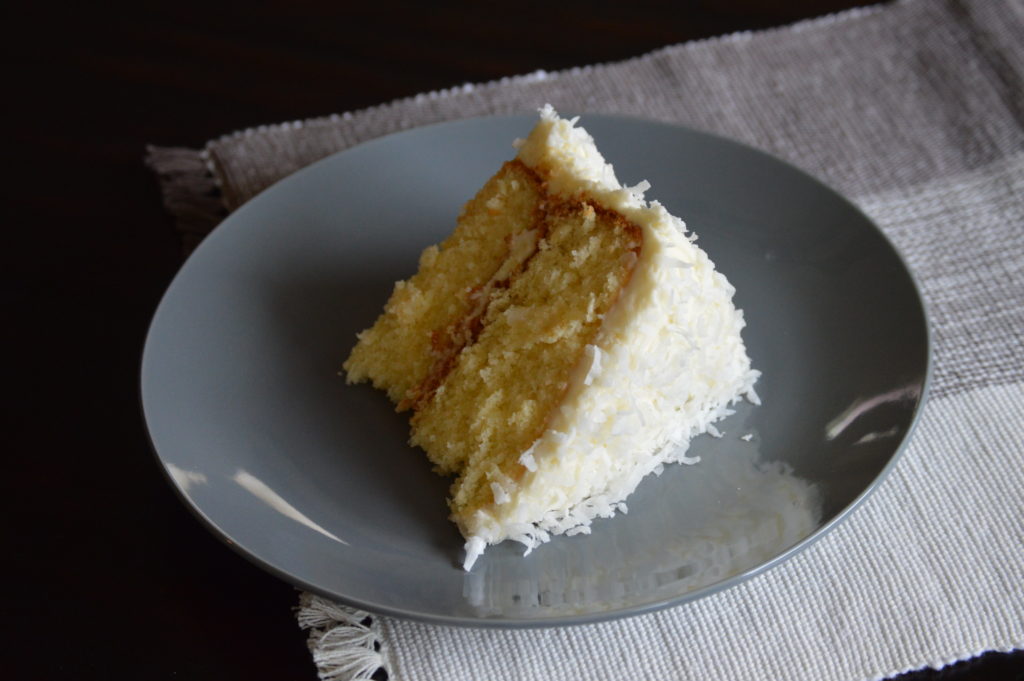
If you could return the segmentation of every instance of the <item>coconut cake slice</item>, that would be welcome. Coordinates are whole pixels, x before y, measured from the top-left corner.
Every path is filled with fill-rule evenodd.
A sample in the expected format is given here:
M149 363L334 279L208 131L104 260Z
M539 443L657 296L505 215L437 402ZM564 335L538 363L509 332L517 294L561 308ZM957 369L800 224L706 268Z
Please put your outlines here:
M756 377L740 335L745 321L732 302L733 288L685 230L685 225L657 202L644 200L648 184L623 188L587 132L546 105L528 138L515 142L519 153L497 171L465 206L450 237L422 253L417 273L396 287L376 323L362 333L344 366L348 382L371 381L404 410L411 410L411 443L423 449L439 473L454 476L449 501L451 517L466 539L465 569L469 570L486 546L510 539L523 543L528 552L555 534L589 533L591 520L625 510L625 500L644 477L670 462L686 461L686 446L695 435L715 430L712 423L730 412L729 406L745 395L756 401L753 387Z

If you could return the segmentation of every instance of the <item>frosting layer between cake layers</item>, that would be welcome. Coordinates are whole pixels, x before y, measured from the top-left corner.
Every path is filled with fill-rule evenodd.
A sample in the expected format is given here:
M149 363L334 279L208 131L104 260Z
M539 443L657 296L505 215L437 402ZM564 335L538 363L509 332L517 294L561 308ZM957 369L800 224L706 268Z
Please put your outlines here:
M695 463L685 453L691 438L702 433L717 434L712 422L730 413L729 406L744 396L757 403L753 385L760 373L752 369L740 335L744 315L732 305L734 289L687 233L684 223L655 201L645 202L646 183L624 189L587 132L545 105L539 123L525 140L517 141L519 159L546 180L548 193L568 197L580 196L619 213L642 229L643 244L631 279L604 318L599 332L572 373L564 398L542 434L518 459L526 470L517 481L500 475L490 481L495 502L464 515L452 515L467 540L464 567L468 571L487 545L510 539L523 543L528 552L555 534L589 533L591 520L627 510L624 501L646 475L660 472L663 464L672 462Z

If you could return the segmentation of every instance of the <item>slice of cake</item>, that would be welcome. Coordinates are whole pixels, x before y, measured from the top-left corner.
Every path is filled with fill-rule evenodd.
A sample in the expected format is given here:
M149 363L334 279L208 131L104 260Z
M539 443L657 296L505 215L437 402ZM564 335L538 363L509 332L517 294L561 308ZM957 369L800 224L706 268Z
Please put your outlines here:
M730 412L729 405L745 395L756 401L752 386L759 373L751 369L740 334L744 317L732 304L733 287L685 233L685 225L656 202L644 202L647 184L623 189L588 133L546 106L528 139L516 141L519 150L464 207L453 233L441 245L428 247L420 257L419 270L410 280L398 283L380 318L362 334L344 365L349 383L370 380L404 410L412 410L411 443L424 449L438 472L455 476L449 501L451 516L467 540L464 566L468 571L486 546L511 538L532 549L556 534L589 533L591 519L612 516L643 478L667 462L684 461L689 439L703 432L717 433L712 423Z

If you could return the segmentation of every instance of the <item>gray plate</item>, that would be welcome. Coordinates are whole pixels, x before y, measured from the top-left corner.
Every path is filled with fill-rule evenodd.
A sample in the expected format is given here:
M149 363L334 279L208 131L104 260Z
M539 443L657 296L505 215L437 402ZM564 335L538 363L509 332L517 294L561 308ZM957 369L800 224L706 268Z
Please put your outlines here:
M906 442L921 406L929 364L927 325L922 303L901 259L875 226L848 201L802 172L768 155L712 135L641 120L587 115L584 122L625 184L651 180L650 194L686 220L707 252L737 288L736 300L749 322L744 335L755 366L763 371L760 408L745 404L719 425L723 438L697 437L689 451L703 460L695 466L674 465L644 482L628 502L630 513L593 523L591 536L558 537L523 559L518 543L489 548L470 574L460 570L463 541L446 516L447 481L432 474L424 454L407 446L408 425L382 394L366 386L348 387L337 374L357 332L373 322L396 281L414 272L420 250L448 235L460 207L512 152L510 141L529 132L534 116L466 120L400 133L333 156L287 178L238 210L208 238L181 269L155 314L145 348L141 374L143 411L157 455L183 500L212 531L253 562L296 585L369 611L455 625L544 626L588 622L647 611L703 596L775 565L829 530L878 484Z

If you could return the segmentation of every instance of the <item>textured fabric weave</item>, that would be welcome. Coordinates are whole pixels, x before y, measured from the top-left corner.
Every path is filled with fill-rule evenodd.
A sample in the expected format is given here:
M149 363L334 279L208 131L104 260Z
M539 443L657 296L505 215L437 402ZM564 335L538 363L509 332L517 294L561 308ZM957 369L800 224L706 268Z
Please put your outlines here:
M193 244L226 214L280 178L326 155L381 135L438 121L485 114L527 112L548 101L562 112L620 113L679 123L737 138L803 167L857 201L899 247L923 290L933 326L934 358L932 396L908 449L886 482L851 518L803 553L751 581L694 603L649 615L599 625L527 631L453 629L360 614L304 594L299 623L310 630L313 656L324 678L363 678L382 664L394 679L786 679L845 680L878 678L925 666L937 667L990 650L1024 648L1024 230L1024 4L1018 0L919 1L847 13L782 29L670 47L628 62L530 76L424 95L355 113L240 132L211 142L201 151L153 148L149 162L162 177L166 203ZM208 198L214 185L222 189L222 202Z

